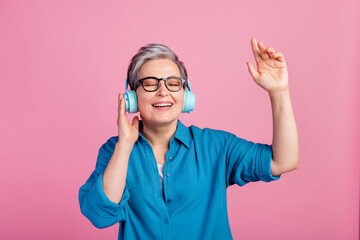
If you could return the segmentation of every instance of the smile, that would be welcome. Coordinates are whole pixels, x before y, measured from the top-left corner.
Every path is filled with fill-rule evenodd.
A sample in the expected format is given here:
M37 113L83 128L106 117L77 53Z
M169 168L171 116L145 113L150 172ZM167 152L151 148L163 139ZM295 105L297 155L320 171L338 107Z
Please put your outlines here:
M159 104L154 104L151 106L158 107L170 107L174 104L168 103L161 103Z

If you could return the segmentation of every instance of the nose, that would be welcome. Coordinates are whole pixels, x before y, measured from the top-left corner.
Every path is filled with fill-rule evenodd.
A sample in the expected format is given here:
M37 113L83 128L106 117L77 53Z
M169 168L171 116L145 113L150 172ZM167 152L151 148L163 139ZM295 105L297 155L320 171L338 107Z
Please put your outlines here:
M158 90L157 89L157 94L160 96L166 96L168 94L168 90L165 85L165 81L164 80L160 80L160 86Z

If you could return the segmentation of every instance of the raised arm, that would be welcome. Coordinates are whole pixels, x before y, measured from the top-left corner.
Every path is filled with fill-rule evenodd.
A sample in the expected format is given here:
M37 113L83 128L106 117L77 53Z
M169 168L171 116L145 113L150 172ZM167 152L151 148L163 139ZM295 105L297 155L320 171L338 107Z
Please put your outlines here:
M252 49L257 65L257 70L251 62L247 62L248 68L251 75L256 83L269 93L272 108L273 122L273 139L272 143L273 157L271 161L271 171L274 176L296 169L299 164L299 144L296 123L292 108L289 91L288 74L286 63L283 54L275 51L272 47L266 48L262 42L257 42L255 38L251 38L251 43Z
M119 95L119 111L117 123L118 123L119 133L118 141L115 144L112 137L99 149L99 153L95 169L84 185L79 188L79 202L81 211L97 228L104 228L112 225L120 221L126 221L126 209L130 195L129 191L125 185L129 159L134 143L138 137L138 129L139 121L137 117L133 118L132 126L129 122L125 113L125 106L123 96Z
M124 189L125 185L129 159L133 146L136 141L138 137L139 120L137 116L133 118L133 121L131 125L125 113L125 102L124 98L121 93L119 96L119 101L118 118L117 122L118 126L118 134L119 138L117 143L113 154L104 172L103 177L103 188L105 193L110 200L116 203L120 202Z

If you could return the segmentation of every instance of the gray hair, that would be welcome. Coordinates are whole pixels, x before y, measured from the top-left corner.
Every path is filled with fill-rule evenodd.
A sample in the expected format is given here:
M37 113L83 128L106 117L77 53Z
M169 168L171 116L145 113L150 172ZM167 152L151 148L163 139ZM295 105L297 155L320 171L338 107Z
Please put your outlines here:
M183 62L179 60L178 56L169 48L167 46L160 44L151 43L140 48L135 56L131 60L128 68L127 77L129 85L131 90L135 90L138 85L138 78L140 69L143 64L151 60L162 59L167 59L171 60L176 63L180 71L181 77L186 80L186 85L185 83L184 89L187 84L188 77L187 76L187 72Z

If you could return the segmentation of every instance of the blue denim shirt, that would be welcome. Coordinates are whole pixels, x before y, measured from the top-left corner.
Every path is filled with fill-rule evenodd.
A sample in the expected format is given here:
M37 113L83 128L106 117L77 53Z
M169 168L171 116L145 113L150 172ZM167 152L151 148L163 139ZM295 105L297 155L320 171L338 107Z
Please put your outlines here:
M166 162L164 166L164 189L162 186L155 157L151 146L141 133L132 150L129 160L125 187L121 201L117 204L109 200L102 189L102 175L113 153L118 137L112 137L100 147L95 169L89 178L79 191L79 200L81 211L97 228L104 228L119 222L119 234L118 239L162 239L167 240L232 239L227 210L226 188L234 184L242 186L249 182L278 180L281 176L272 176L270 166L272 155L271 145L255 143L240 138L228 132L206 128L202 129L195 126L186 127L178 120L177 130L170 142L170 147L166 154Z

